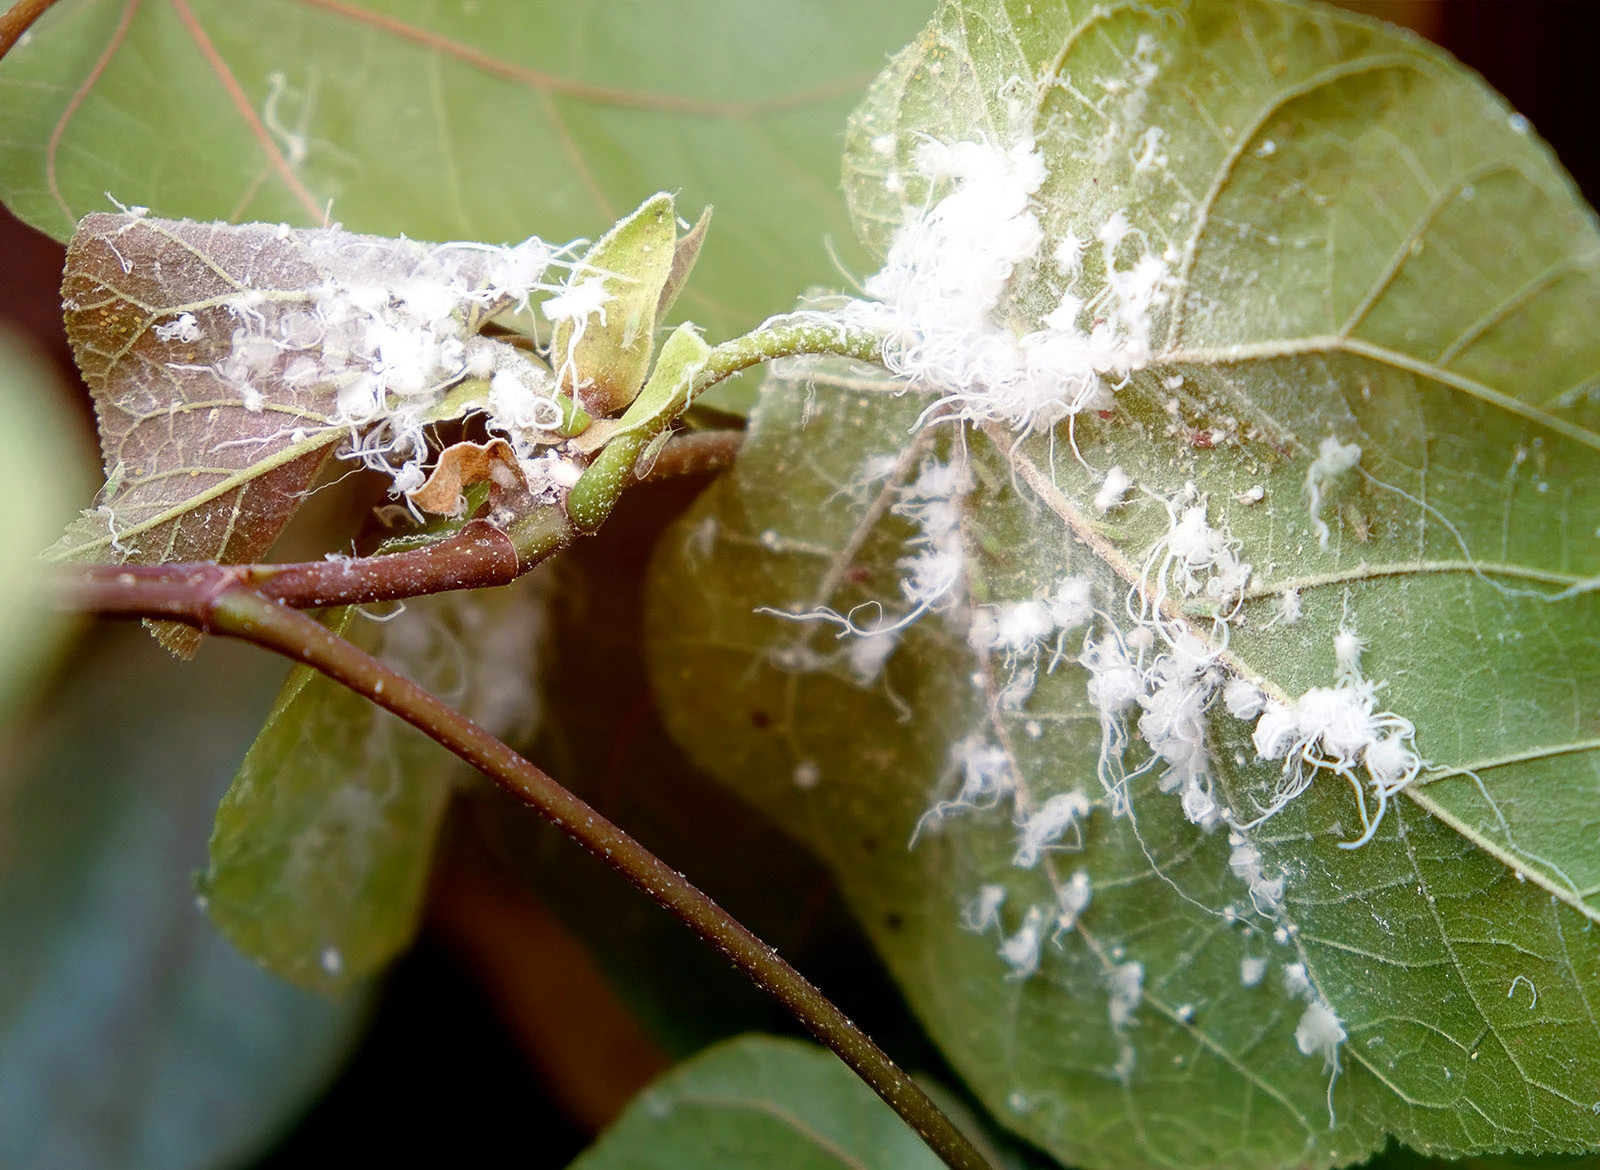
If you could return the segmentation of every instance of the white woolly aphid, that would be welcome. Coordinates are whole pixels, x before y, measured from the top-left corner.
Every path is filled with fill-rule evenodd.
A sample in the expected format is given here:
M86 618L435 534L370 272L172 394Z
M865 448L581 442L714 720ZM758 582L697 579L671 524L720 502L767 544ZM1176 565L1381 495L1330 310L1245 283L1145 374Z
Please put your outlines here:
M1061 934L1073 930L1079 919L1090 903L1092 895L1092 882L1087 872L1081 868L1074 871L1066 884L1061 887L1058 893L1058 909L1052 938L1058 939Z
M999 911L1007 896L1006 887L993 883L982 884L975 899L965 907L962 917L962 927L975 933L984 933L999 923Z
M915 480L900 486L890 511L909 520L917 531L907 542L911 552L897 563L902 573L900 589L911 608L896 618L885 615L883 603L869 600L843 615L826 605L803 613L761 606L756 612L799 622L823 622L839 627L839 637L885 638L909 627L928 612L945 609L954 599L964 574L966 558L960 532L960 499L972 486L964 463L925 459ZM877 676L868 670L875 654L892 652L893 644L880 643L872 651L861 650L861 659L851 659L851 671L865 686ZM871 613L877 619L863 625L857 618L864 613Z
M1283 772L1269 805L1250 827L1271 817L1307 789L1318 772L1327 771L1346 779L1354 792L1364 832L1355 840L1340 843L1342 848L1357 848L1371 840L1384 816L1389 800L1414 780L1426 764L1415 748L1415 726L1397 713L1378 710L1376 696L1379 685L1362 677L1359 660L1364 642L1342 627L1335 640L1337 680L1333 687L1312 687L1289 704L1268 700L1261 712L1251 738L1261 758L1284 761ZM1378 803L1375 812L1369 812L1365 793L1369 786Z
M1015 934L1003 940L998 952L1000 956L1012 969L1005 978L1015 980L1026 979L1036 972L1038 967L1046 917L1046 909L1035 904L1026 911L1023 922Z
M1072 791L1052 795L1041 806L1019 822L1018 843L1012 865L1025 869L1034 867L1045 850L1055 848L1069 829L1077 829L1090 810L1089 801L1082 792Z
M1134 480L1118 465L1114 465L1107 472L1092 502L1094 507L1102 513L1122 505L1128 492L1134 485Z
M1308 468L1305 485L1311 527L1317 537L1320 548L1326 550L1329 544L1330 528L1321 516L1324 495L1329 486L1358 465L1363 450L1357 444L1344 444L1330 435L1321 441L1318 456Z
M1258 849L1237 832L1229 833L1230 851L1229 866L1234 875L1246 883L1253 904L1257 912L1276 918L1282 909L1285 887L1284 877L1267 878L1263 871L1261 854Z
M1110 992L1108 1004L1108 1015L1112 1027L1119 1031L1129 1024L1142 999L1144 971L1142 963L1134 960L1111 967L1107 975Z

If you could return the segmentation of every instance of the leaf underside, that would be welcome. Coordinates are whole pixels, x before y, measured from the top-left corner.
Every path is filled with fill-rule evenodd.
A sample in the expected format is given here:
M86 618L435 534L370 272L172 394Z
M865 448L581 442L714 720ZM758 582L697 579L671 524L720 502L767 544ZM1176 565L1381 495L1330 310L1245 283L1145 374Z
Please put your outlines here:
M473 775L470 767L391 714L307 666L294 669L218 810L210 844L210 864L201 882L208 916L235 946L271 971L298 985L330 994L340 993L377 973L412 941L421 915L437 831L452 787ZM508 587L417 599L380 621L345 607L328 616L329 626L428 690L448 697L460 709L499 737L522 743L537 729L542 709L537 682L544 641L546 591L542 574Z
M930 400L857 370L769 380L735 473L716 484L662 545L652 582L651 657L668 726L703 764L823 856L938 1044L998 1117L1069 1164L1091 1167L1333 1165L1362 1159L1393 1137L1433 1154L1591 1150L1600 1144L1600 710L1600 438L1592 386L1600 374L1600 232L1549 153L1477 79L1413 39L1330 10L1290 4L1033 6L953 2L887 70L850 124L845 185L862 234L880 250L929 193L911 163L921 138L1007 143L1021 122L1051 169L1034 205L1048 241L1070 231L1089 241L1114 210L1174 265L1175 287L1154 322L1152 359L1118 390L1114 412L1034 437L915 423ZM1065 573L1086 575L1107 618L1150 581L1140 571L1190 481L1256 567L1225 660L1284 697L1334 682L1333 634L1353 622L1383 706L1412 720L1430 768L1395 801L1370 844L1344 851L1360 827L1350 786L1328 774L1250 837L1287 891L1279 919L1257 912L1229 866L1227 834L1194 828L1151 771L1132 783L1133 818L1111 816L1096 775L1102 733L1073 640L1016 711L997 701L1020 667L968 646L969 606L1047 595ZM965 598L903 632L880 680L858 686L832 628L752 612L885 603L894 614L912 527L889 507L924 459L965 450L977 485L962 503ZM1034 869L1016 869L1010 807L956 815L906 849L919 817L954 790L951 748L971 734L1005 749L1029 803L1077 789L1096 802L1082 830ZM1008 979L997 934L962 930L962 914L986 882L1006 889L1000 930L1009 935L1082 867L1093 901L1028 979ZM1218 796L1248 817L1280 776L1218 702L1205 724ZM1295 1042L1304 1005L1282 983L1297 962L1348 1030L1336 1078ZM1330 434L1363 452L1323 509L1333 539L1319 548L1305 496L1308 467ZM999 315L1021 334L1059 301L1064 277L1044 263L1018 271ZM1069 439L1096 470L1120 464L1143 489L1106 515L1090 506L1100 480L1074 458ZM1109 971L1139 961L1145 994L1128 1026L1110 1023ZM1133 86L1140 36L1153 37L1158 73ZM1138 167L1149 127L1165 131L1165 161ZM1273 621L1289 588L1304 600L1299 622ZM1085 259L1086 296L1105 278L1093 245ZM1259 986L1240 982L1245 957L1269 962Z

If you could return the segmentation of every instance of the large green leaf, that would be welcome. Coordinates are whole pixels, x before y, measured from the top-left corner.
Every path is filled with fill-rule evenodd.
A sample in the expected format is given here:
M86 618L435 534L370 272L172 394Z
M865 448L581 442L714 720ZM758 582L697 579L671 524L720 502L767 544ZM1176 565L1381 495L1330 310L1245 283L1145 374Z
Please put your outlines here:
M400 0L65 0L0 67L0 196L20 217L64 240L84 213L109 209L105 192L164 216L320 224L328 214L352 230L425 239L519 240L534 232L549 240L598 234L652 192L677 189L681 209L716 203L716 224L681 308L719 335L730 335L787 306L798 289L836 277L824 239L849 245L851 235L835 182L838 126L880 63L927 15L930 0L697 1L690 3L528 0L513 4L469 5Z
M1600 1148L1600 821L1593 798L1600 775L1600 438L1591 386L1600 372L1600 232L1547 151L1497 98L1435 50L1366 21L1298 4L1027 5L953 2L882 77L850 126L846 184L865 236L884 249L905 217L941 198L914 170L919 142L1036 143L1049 172L1032 201L1048 254L1068 232L1090 243L1077 293L1113 307L1097 235L1119 211L1131 229L1116 271L1143 253L1169 266L1149 343L1106 411L1025 439L1004 426L916 425L930 399L860 375L770 384L735 474L715 486L662 549L651 618L656 684L669 726L698 758L825 857L935 1039L998 1116L1066 1161L1087 1166L1340 1164L1378 1150L1389 1135L1438 1155ZM1350 783L1323 770L1305 792L1249 834L1261 876L1285 880L1281 908L1234 876L1228 832L1198 830L1160 786L1161 760L1129 781L1133 817L1114 815L1097 773L1104 733L1077 659L1080 633L1012 660L971 648L974 607L1052 596L1067 573L1090 579L1097 639L1150 605L1209 642L1215 666L1287 699L1335 682L1335 633L1358 633L1381 707L1412 721L1428 768L1394 799L1366 845ZM906 487L929 457L968 462L973 488L958 499L962 589L900 634L879 680L825 622L798 624L754 609L906 614L902 560L917 551ZM1198 505L1255 568L1223 650L1205 597L1188 597L1161 561L1181 511ZM1283 768L1258 757L1246 723L1210 691L1200 727L1216 797L1243 819L1270 800ZM953 794L973 742L989 747L1018 787L1014 804L950 814L902 851L926 811ZM1021 265L997 309L991 338L1033 332L1060 300L1067 274L1047 263ZM1025 979L995 952L1057 906L1081 867L1093 900ZM1093 807L1034 868L1015 867L1020 819L1050 797L1078 791ZM982 933L960 928L985 884L1005 892L997 924ZM1113 511L1092 504L1113 464L1142 489ZM1314 1007L1343 1022L1336 1078L1324 1064ZM1147 759L1135 712L1126 718L1128 772ZM1330 437L1361 450L1341 474L1321 446ZM1304 615L1279 618L1291 589Z
M0 1162L7 1166L194 1170L242 1163L271 1141L322 1088L368 1014L364 996L334 1005L277 981L235 953L196 909L190 873L203 858L209 811L271 697L282 668L259 651L219 643L182 668L134 628L100 629L77 646L77 670L65 684L39 701L27 729L0 744Z
M809 1043L752 1034L721 1044L674 1069L644 1091L573 1166L573 1170L742 1170L749 1167L783 1167L787 1170L834 1170L839 1167L881 1170L933 1170L942 1164L911 1130L833 1055Z
M342 991L380 970L412 941L420 917L437 829L452 787L472 770L415 729L309 667L295 668L217 812L202 890L212 922L243 952L295 984L331 993ZM542 707L537 685L545 622L542 575L506 588L417 599L380 623L347 608L330 615L330 626L424 687L444 696L494 734L520 741L535 731Z

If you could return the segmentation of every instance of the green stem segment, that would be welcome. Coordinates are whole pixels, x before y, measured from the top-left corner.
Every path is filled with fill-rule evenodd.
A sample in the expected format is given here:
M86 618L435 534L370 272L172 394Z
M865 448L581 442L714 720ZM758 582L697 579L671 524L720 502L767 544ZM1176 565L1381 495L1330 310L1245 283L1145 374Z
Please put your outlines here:
M309 665L406 721L482 772L616 870L727 957L760 987L774 996L885 1100L953 1170L989 1170L987 1163L970 1142L907 1075L809 981L699 889L606 818L475 723L307 615L244 588L231 587L218 594L191 593L186 607L174 596L155 616L179 618L210 632L242 639ZM121 616L145 616L123 609Z
M633 478L633 470L652 440L673 424L681 413L709 388L746 369L781 358L804 356L833 356L872 362L882 362L882 338L878 334L817 316L796 315L771 321L756 331L713 347L689 382L685 396L644 425L618 435L605 446L569 494L567 509L577 531L588 535L599 528Z

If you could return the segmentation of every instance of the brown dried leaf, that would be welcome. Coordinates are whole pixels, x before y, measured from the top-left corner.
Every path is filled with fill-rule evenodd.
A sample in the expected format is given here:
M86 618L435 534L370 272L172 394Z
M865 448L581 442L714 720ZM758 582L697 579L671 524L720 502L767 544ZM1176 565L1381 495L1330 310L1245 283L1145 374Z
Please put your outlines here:
M439 455L435 469L422 487L409 494L410 501L424 511L439 515L458 514L464 506L463 489L474 484L489 481L492 501L507 492L525 495L529 491L526 478L509 443L501 439L492 439L482 444L465 441L450 446Z

